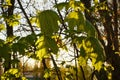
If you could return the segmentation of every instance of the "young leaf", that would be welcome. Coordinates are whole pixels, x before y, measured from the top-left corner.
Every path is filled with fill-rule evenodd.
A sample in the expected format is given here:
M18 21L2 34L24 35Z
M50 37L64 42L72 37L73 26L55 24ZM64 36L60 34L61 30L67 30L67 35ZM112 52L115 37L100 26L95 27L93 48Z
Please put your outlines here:
M69 3L70 7L75 8L75 4L74 6L75 0L70 0Z
M79 65L83 66L86 65L87 61L87 58L85 57L80 56L78 59L78 61Z
M59 17L55 11L49 10L45 10L41 12L38 14L38 22L41 29L41 32L46 35L48 36L52 36L53 34L53 33L57 32L59 28L58 25L58 21L60 21Z
M5 24L0 24L0 31L5 30Z
M38 39L36 43L37 49L36 53L37 57L41 60L42 58L47 56L47 54L52 52L52 53L56 54L58 51L57 42L56 44L55 40L50 37L46 36L42 35L44 36L42 36Z
M86 37L82 36L80 37L76 37L73 41L75 44L76 42L77 47L80 48L82 47L82 43L84 39L85 41Z
M67 21L70 29L73 30L75 26L76 27L77 26L78 27L78 31L82 30L81 29L81 25L83 27L85 24L85 18L83 14L81 13L83 12L77 11L73 11L69 13L65 20Z
M97 39L93 37L90 37L86 39L85 44L87 48L87 42L90 42L91 43L91 47L94 49L93 51L95 54L96 52L99 57L99 59L104 59L105 55L104 57L104 51L102 45Z
M76 10L80 9L78 10L83 11L85 10L85 8L84 4L80 1L70 0L69 2L69 6L75 10Z
M93 65L95 67L95 71L96 70L100 71L102 67L103 63L104 62L100 61L98 62Z
M102 46L98 40L94 37L89 37L84 39L83 39L81 44L80 51L80 56L79 60L81 60L79 62L83 61L80 59L83 58L81 59L85 58L83 59L87 62L88 59L91 59L92 63L92 65L96 68L94 69L99 71L100 70L104 60L105 56L104 55L104 51ZM85 65L85 62L84 63Z
M17 14L13 14L15 15L12 15L8 17L4 17L6 21L10 26L15 27L13 26L17 26L21 23L19 21L21 17L21 15Z
M90 37L86 39L85 43L87 43L89 41L91 44L92 49L93 48L92 54L91 52L90 57L92 59L92 63L95 68L95 69L99 71L100 70L103 63L105 57L103 48L99 41L95 38L94 37Z
M47 69L43 72L46 73L44 75L45 80L46 79L51 76L51 73L49 69Z
M47 53L47 49L45 45L46 44L44 36L41 36L37 41L36 43L37 49L36 53L37 57L41 60L48 52Z

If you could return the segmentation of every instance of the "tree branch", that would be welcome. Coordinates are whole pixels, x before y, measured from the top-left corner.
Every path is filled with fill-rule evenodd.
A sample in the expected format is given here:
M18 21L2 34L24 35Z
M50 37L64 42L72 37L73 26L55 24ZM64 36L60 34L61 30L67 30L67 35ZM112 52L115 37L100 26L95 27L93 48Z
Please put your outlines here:
M56 73L58 78L58 80L62 80L61 73L57 66L57 65L52 54L50 54L53 64L55 68Z
M57 11L59 15L63 26L66 31L67 29L67 28L64 22L64 20L61 14L59 9L58 8L57 6ZM57 5L57 0L55 0L55 4Z
M17 0L20 7L23 13L26 18L29 25L31 29L32 33L35 33L31 23L23 7L20 1L21 0Z
M117 1L115 0L113 2L114 15L114 41L115 51L118 51L119 53L119 48L118 35L118 19L117 6Z

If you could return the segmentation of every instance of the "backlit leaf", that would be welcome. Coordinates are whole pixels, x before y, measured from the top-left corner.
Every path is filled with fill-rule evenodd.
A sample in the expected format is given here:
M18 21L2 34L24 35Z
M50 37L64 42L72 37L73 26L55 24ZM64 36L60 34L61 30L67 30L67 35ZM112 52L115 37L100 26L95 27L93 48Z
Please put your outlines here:
M103 63L104 62L100 61L94 64L95 70L101 71L100 70L102 67Z
M8 21L9 25L13 27L16 26L20 25L19 24L19 21L18 20L14 20L12 21Z
M80 62L84 60L81 60L81 58L85 58L83 59L87 62L88 59L91 59L92 63L92 67L93 66L96 68L94 69L99 71L100 70L103 63L105 57L103 48L99 41L95 38L93 37L90 37L83 39L81 44L80 51L80 59L79 60ZM86 64L85 61L84 64Z
M47 50L46 45L45 47L46 42L44 36L42 36L37 40L36 44L37 48L36 54L39 59L41 59L48 53Z
M66 18L67 23L68 21L69 28L73 30L75 26L76 27L77 26L78 27L78 31L82 29L79 29L85 25L85 18L83 14L81 13L83 12L77 11L72 11L74 12L70 12Z
M52 36L53 34L53 33L57 32L59 27L58 26L58 21L60 21L59 17L56 12L55 12L51 10L45 10L41 12L38 14L38 22L41 29L41 32L46 35L48 36Z
M5 30L5 24L0 24L0 31L3 30Z
M11 6L12 5L10 0L5 0L6 4L7 5Z
M17 14L13 14L15 15L12 15L8 17L4 17L6 21L9 25L10 26L15 27L13 26L18 26L20 24L19 20L21 17L21 15Z
M19 78L21 80L29 80L24 77L20 75L22 75L19 70L20 69L12 68L10 69L1 75L0 79L3 80L14 80Z
M31 17L30 20L31 24L36 24L37 22L37 18L35 17Z
M69 3L70 7L75 8L75 4L74 6L75 0L70 0Z
M54 6L54 7L60 9L58 10L62 10L65 6L66 11L67 10L69 6L67 2L64 2L60 3Z
M47 69L43 72L45 72L44 77L45 79L51 76L51 73L49 69Z
M58 52L58 48L57 44L54 39L50 38L51 37L46 37L46 45L49 46L47 47L51 49L49 50L55 54Z
M94 3L97 4L98 4L99 1L98 0L94 0Z
M87 20L86 19L85 27L85 31L86 31L88 36L91 37L89 36L96 37L97 36L96 31L93 25Z
M69 6L75 10L85 11L83 10L85 10L84 4L80 1L70 0L69 2Z
M50 37L46 36L42 35L44 36L42 36L38 39L36 43L37 49L36 54L39 59L43 59L42 58L47 56L48 54L52 52L52 53L56 54L58 51L57 42L56 44L55 40Z
M82 66L86 65L87 61L86 63L87 59L88 58L80 56L78 59L79 66L80 65Z
M18 73L18 69L10 69L9 72L10 73L14 75L17 73Z
M80 48L82 47L82 43L84 39L85 41L86 37L82 36L78 37L76 37L73 41L75 44L76 42L77 47Z
M90 47L87 46L87 42L90 42L91 45L90 46L94 49L93 52L96 53L98 54L96 55L100 56L96 59L104 59L104 51L102 45L99 41L98 39L97 41L97 39L93 37L90 37L86 39L85 44L88 49Z

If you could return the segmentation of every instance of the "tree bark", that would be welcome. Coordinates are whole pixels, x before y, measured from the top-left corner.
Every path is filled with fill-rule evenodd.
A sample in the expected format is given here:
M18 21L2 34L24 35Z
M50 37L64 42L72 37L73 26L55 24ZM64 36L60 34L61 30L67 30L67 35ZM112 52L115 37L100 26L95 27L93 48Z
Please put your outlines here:
M114 9L113 13L110 13L109 12L108 10L99 10L99 13L101 17L104 17L104 21L100 21L104 24L103 25L106 35L107 45L104 45L106 44L102 41L104 40L100 40L104 47L106 56L106 61L111 64L114 68L114 70L112 72L112 80L120 80L119 73L120 75L120 69L119 71L120 67L120 58L118 54L115 54L115 52L119 52L119 48L118 35L118 21L117 6L117 1L115 0L113 0L113 11ZM85 11L85 13L86 19L88 19L92 24L94 19L95 18L92 18L91 14ZM89 1L85 0L81 0L84 4L87 9L90 9L91 5L90 7L91 2L88 0ZM105 5L108 6L107 0L100 0L100 3L104 3L105 1ZM103 76L107 78L107 75L103 73L99 73L99 77L105 75ZM98 38L99 37L102 35L98 34ZM97 28L98 33L100 33L98 29ZM112 16L110 15L111 14L112 14ZM112 21L113 19L113 23ZM102 78L101 80L103 80Z
M119 51L118 44L119 46L118 39L118 26L117 11L117 5L116 0L114 0L113 3L113 10L114 10L111 18L111 16L110 16L108 11L107 10L103 10L99 11L100 15L100 16L104 16L105 18L105 22L103 22L103 26L104 26L107 37L107 42L108 42L106 46L104 44L104 47L106 55L106 61L111 64L114 68L114 70L112 72L112 80L120 80L119 73L120 75L120 69L119 71L120 67L120 61L119 63L120 59L120 58L118 54L116 54L114 53ZM100 0L101 3L107 0ZM112 19L113 21L115 23L112 23ZM106 1L106 4L108 7L107 3Z
M9 17L13 15L14 7L15 0L10 0L11 4L11 6L8 6L8 8L6 12L6 16ZM6 71L10 69L11 67L11 52L8 52L8 59L5 60L5 63L8 65L5 65L5 70L3 71ZM10 37L14 36L13 35L13 26L10 26L6 21L6 26L7 34L7 38Z

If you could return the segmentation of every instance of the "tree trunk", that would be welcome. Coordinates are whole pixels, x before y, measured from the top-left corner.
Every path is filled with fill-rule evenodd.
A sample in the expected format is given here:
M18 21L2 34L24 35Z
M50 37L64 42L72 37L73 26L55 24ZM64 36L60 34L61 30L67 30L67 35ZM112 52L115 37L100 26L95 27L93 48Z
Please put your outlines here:
M13 15L14 7L15 0L10 0L11 4L11 6L9 6L7 11L6 12L6 16L9 17ZM10 69L11 67L11 52L9 52L8 55L8 59L5 60L5 63L8 65L5 65L5 67L4 71L6 71ZM13 35L13 26L10 26L6 21L6 26L7 34L7 38L10 37L14 36Z
M98 37L102 40L100 40L104 47L106 56L106 61L111 64L114 68L114 70L112 72L112 80L120 80L120 75L119 77L120 71L120 58L118 54L115 54L115 52L119 52L119 48L118 35L118 21L117 17L118 19L117 8L117 4L116 0L113 0L113 11L114 9L113 13L109 13L108 10L99 10L99 13L102 18L103 16L105 21L101 23L103 23L103 26L105 30L106 35L107 45L105 45L105 44L101 38L101 35L99 33L100 33L98 29L97 28L98 27L94 27L97 29L98 33ZM88 20L92 23L93 23L94 18L92 17L90 11L89 13L85 11L85 15ZM84 4L87 9L90 9L91 6L89 5L91 4L90 0L86 1L88 0L81 0ZM106 72L105 74L103 73L99 73L99 76L106 77L107 77ZM108 0L100 0L100 3L104 3L104 2ZM105 5L108 6L108 3L106 2ZM112 19L113 21L115 23L112 23ZM112 16L110 15L108 14L112 14ZM101 79L103 80L103 78Z
M105 29L106 35L107 43L106 47L104 44L104 47L106 55L106 61L111 64L114 68L114 70L112 72L112 80L120 80L119 73L120 75L120 69L119 71L120 67L120 61L119 63L120 59L120 58L118 54L116 54L114 53L119 51L118 44L118 27L117 12L117 5L116 0L114 0L113 3L114 6L113 7L114 10L112 16L113 14L112 18L109 14L110 14L107 10L103 10L99 11L101 17L102 16L103 17L104 15L105 21L104 23L103 21L103 25ZM101 3L107 0L100 0ZM106 6L108 6L107 3L106 1ZM113 21L115 23L112 23L112 19Z

